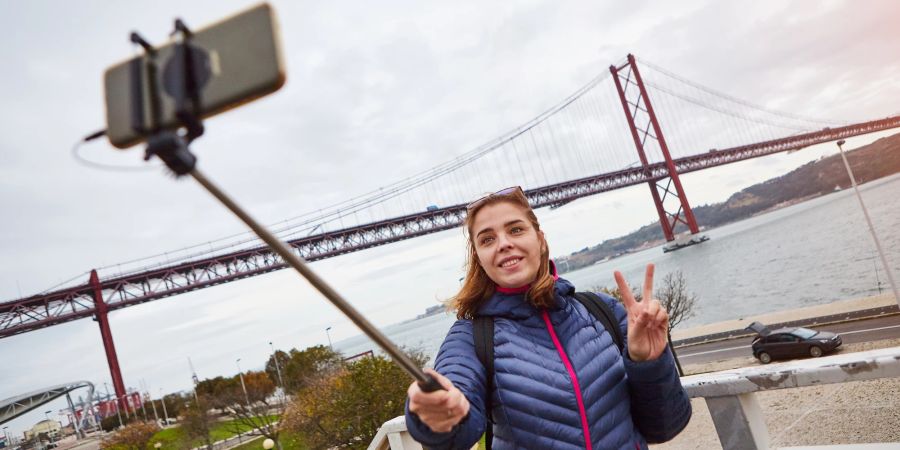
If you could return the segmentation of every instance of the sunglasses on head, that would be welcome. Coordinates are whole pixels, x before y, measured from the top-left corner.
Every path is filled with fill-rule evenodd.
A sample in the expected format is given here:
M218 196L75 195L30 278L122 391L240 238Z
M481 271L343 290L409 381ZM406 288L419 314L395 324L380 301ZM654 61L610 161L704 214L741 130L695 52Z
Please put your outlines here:
M472 202L467 205L467 211L471 211L481 205L489 199L498 196L508 196L513 194L517 192L521 192L524 195L523 189L519 186L514 186L507 188L503 189L480 198Z

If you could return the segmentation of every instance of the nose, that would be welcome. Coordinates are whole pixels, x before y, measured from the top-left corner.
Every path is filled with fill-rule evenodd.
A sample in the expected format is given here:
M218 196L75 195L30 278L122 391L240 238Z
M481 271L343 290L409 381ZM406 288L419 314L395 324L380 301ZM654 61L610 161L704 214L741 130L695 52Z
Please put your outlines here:
M500 233L497 238L498 242L498 250L501 251L507 249L512 248L512 243L508 235L504 233Z

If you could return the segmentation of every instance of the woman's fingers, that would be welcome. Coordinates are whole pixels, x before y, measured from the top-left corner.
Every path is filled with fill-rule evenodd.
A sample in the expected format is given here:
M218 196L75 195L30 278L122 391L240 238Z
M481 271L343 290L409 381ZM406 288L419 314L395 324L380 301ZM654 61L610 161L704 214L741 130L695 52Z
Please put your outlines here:
M410 401L409 408L411 412L415 414L431 429L436 432L448 432L469 413L469 404L464 394L452 384L450 380L432 369L425 369L425 372L434 378L446 389L427 393L420 389L417 382L413 382L408 389L408 394Z
M433 377L437 382L443 386L445 390L450 391L454 387L451 381L447 378L438 372L431 368L425 368L424 371L425 372Z
M660 328L667 324L668 318L667 312L658 300L653 299L648 301L642 301L643 309L638 312L635 320L634 325L638 330L645 328Z
M667 329L668 323L668 315L666 309L661 307L657 312L655 318L655 322L657 326Z
M647 305L643 313L648 320L653 320L658 312L662 309L659 301L650 297L645 297L645 301Z
M651 263L646 266L645 275L645 280L643 286L643 299L649 299L653 297L653 280L655 268L654 264Z
M633 309L636 304L636 302L628 284L621 272L615 270L614 277L618 287L619 292L621 296L622 302L626 309L629 312Z

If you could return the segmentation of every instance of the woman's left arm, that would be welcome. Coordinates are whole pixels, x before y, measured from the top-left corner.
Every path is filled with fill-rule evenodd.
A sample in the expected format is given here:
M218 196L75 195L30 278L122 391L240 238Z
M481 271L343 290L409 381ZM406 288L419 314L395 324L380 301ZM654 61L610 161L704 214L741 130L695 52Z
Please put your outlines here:
M656 360L635 362L626 354L623 359L627 376L631 401L631 413L635 424L649 443L660 443L670 440L680 433L690 420L692 413L691 403L680 382L671 352L668 348Z
M619 319L626 328L627 342L624 363L630 391L632 416L635 424L648 441L654 443L664 442L673 438L687 425L692 413L690 402L686 392L681 385L672 354L668 346L668 314L658 301L652 298L654 265L648 264L646 273L641 302L637 302L620 272L614 272L626 314Z

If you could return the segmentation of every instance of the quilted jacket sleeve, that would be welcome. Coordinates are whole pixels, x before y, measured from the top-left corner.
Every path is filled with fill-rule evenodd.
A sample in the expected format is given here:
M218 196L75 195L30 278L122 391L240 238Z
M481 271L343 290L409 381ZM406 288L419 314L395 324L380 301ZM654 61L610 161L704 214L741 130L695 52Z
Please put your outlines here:
M637 428L649 443L660 443L670 440L680 433L690 420L692 413L689 397L680 382L671 349L667 348L660 357L653 361L633 362L627 355L627 313L618 301L606 295L600 295L613 309L619 322L625 342L625 350L623 356L631 400L631 414Z
M469 414L448 433L435 433L414 414L409 411L409 403L407 398L405 417L408 431L415 440L430 449L471 448L479 439L486 429L484 403L486 370L476 356L472 331L472 322L467 320L459 320L451 328L440 349L435 361L435 370L449 379L466 397L470 404Z

